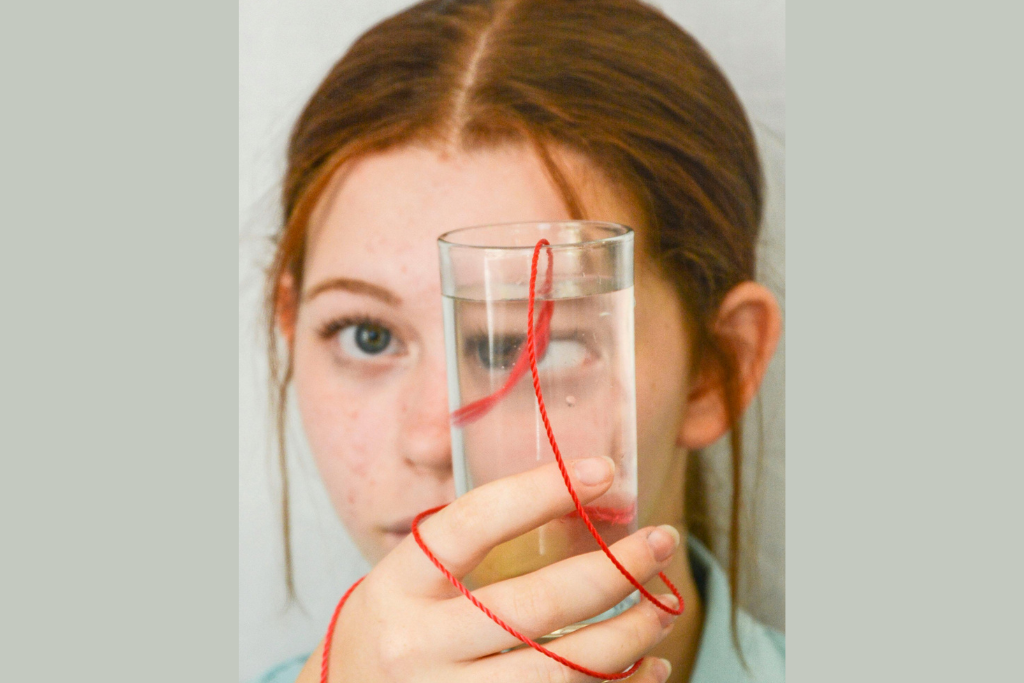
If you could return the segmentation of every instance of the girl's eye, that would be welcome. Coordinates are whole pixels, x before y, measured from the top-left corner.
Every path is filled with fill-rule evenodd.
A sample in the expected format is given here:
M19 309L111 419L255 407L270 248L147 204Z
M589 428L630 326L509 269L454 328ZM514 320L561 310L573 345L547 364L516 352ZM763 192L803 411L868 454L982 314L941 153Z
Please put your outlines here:
M525 336L519 335L496 336L491 343L485 336L471 341L472 352L483 368L489 371L509 371L519 358L520 353L525 353ZM586 363L589 353L587 346L583 343L574 339L551 339L542 358L538 361L538 371L562 371L577 368Z
M376 323L366 322L346 325L338 333L338 339L343 351L349 356L358 357L389 355L396 352L396 345L392 343L392 336L389 329Z
M587 346L579 341L572 339L551 339L543 357L537 365L539 371L564 371L578 368L587 362L589 354Z
M506 371L512 368L518 357L520 348L524 346L525 336L515 335L507 335L503 336L494 336L493 343L485 336L479 337L471 342L471 346L475 347L473 350L483 368L493 371Z

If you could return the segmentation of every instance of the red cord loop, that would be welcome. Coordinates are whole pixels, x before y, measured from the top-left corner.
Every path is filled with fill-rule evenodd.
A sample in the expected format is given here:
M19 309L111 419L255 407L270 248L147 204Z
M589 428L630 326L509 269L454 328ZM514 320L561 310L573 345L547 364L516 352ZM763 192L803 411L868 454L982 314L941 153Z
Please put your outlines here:
M551 245L546 239L541 239L534 248L529 285L527 336L527 350L517 360L506 383L494 394L462 407L453 414L453 422L459 426L480 418L505 396L525 373L526 363L521 362L526 356L532 377L534 390L542 420L559 469L576 509L572 515L580 517L604 553L613 564L642 595L662 610L675 615L682 614L684 607L681 594L662 571L659 576L679 602L678 609L663 604L641 585L614 556L590 520L592 514L600 519L600 508L583 506L574 489L551 427L542 395L537 367L537 356L543 354L548 341L550 321L553 311L553 300L549 299L543 302L535 334L534 315L538 261L542 247ZM533 649L570 668L586 675L606 680L624 679L636 671L642 663L642 658L626 670L618 673L597 672L572 662L551 651L514 629L479 601L460 580L447 570L426 545L419 532L419 522L447 506L442 505L420 513L411 523L411 533L417 543L430 560L458 591L505 631ZM354 583L341 598L330 621L324 640L321 667L321 683L328 683L329 657L335 626L342 607L365 576ZM544 292L549 293L551 284L553 259L549 256ZM630 514L635 515L635 505Z

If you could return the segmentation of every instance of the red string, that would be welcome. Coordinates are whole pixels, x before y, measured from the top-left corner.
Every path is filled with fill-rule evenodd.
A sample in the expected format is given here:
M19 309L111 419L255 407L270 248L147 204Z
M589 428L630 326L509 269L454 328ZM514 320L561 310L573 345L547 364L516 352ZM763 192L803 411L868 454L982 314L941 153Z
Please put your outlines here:
M659 576L680 603L677 609L663 604L640 584L613 555L591 521L586 508L581 503L573 487L565 464L556 442L543 399L537 367L538 344L535 338L534 321L535 291L538 261L541 248L551 244L545 239L541 239L534 248L529 288L527 342L528 359L539 410L558 466L576 509L574 514L579 516L604 553L613 564L642 595L664 611L676 615L682 614L684 607L682 597L677 589L662 571ZM511 627L478 600L460 580L447 570L426 545L419 533L419 524L422 519L443 509L445 504L420 513L414 519L411 525L411 532L418 545L431 561L456 589L504 630L533 649L570 668L586 675L606 680L624 679L636 671L642 663L643 657L626 670L619 673L598 672L574 663L551 651ZM337 619L344 604L365 576L350 587L340 600L331 619L324 641L321 671L321 683L328 683L329 652ZM548 285L551 277L552 260L549 255L548 274ZM489 404L484 413L498 401L500 397ZM553 302L549 300L543 304L553 306ZM543 333L547 337L547 327ZM537 333L541 332L539 323Z
M366 577L364 575L354 583L345 593L340 600L331 618L324 640L321 662L321 683L328 683L329 662L329 658L333 636L339 614L346 601L355 589Z

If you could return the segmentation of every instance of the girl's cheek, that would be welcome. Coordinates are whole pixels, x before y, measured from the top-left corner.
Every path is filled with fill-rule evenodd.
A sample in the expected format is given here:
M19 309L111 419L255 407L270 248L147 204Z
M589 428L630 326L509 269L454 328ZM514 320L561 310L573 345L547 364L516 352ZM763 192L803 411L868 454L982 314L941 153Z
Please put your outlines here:
M382 462L382 442L386 437L381 423L379 406L372 402L362 401L339 385L326 368L321 372L305 371L297 363L295 382L297 395L304 431L322 479L335 507L345 523L358 525L360 518L366 515L369 505L379 493L380 474L377 470Z
M377 527L381 522L378 509L387 500L381 463L376 459L365 426L358 420L362 410L347 409L338 411L329 428L321 430L316 447L311 443L321 478L336 514L367 559L379 558Z
M379 448L374 443L379 437L367 423L371 420L363 415L372 414L368 409L341 404L334 410L322 408L316 410L316 425L312 425L308 430L315 458L328 488L344 492L343 502L348 508L362 506L372 489L376 488L378 478L373 467L380 462L374 455Z

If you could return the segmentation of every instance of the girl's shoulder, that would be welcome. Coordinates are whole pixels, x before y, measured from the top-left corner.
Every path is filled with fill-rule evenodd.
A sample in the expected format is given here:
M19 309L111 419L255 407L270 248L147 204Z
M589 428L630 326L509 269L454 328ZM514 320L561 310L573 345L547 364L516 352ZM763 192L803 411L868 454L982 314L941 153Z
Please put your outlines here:
M691 568L704 604L705 617L697 658L690 683L707 683L712 681L724 683L774 683L785 681L785 634L758 622L742 610L738 610L736 622L737 639L741 645L742 659L737 651L732 637L731 622L732 606L728 580L713 554L691 535L687 543Z

